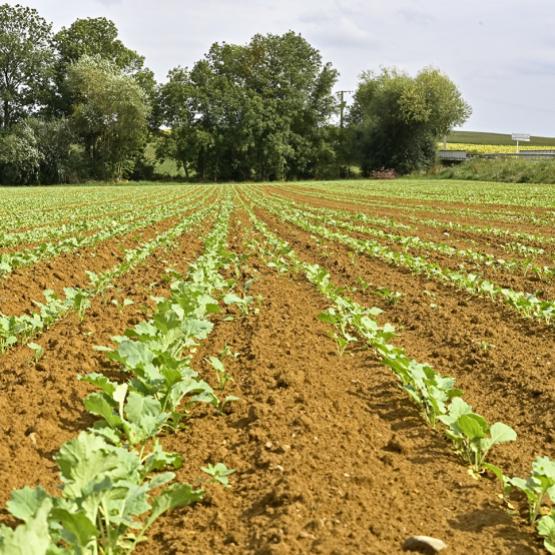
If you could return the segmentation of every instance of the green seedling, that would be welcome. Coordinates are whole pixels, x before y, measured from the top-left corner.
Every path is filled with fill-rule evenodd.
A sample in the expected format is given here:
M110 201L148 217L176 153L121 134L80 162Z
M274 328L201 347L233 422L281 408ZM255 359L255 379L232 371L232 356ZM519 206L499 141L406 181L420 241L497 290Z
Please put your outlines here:
M403 295L399 292L390 290L386 287L381 287L376 289L376 294L383 297L387 304L392 305L396 303Z
M457 451L461 454L464 460L470 464L473 471L479 474L485 470L486 459L492 447L499 444L515 441L517 437L516 432L506 424L498 422L491 425L481 416L473 412L471 406L456 396L451 403L447 414L438 418L447 426L446 434L453 442Z
M506 478L504 491L505 495L515 488L526 496L528 502L530 523L534 523L537 519L542 509L545 505L555 502L555 461L547 457L540 457L533 462L531 474L526 480L518 477Z
M214 465L210 464L200 469L209 476L213 481L222 485L225 487L229 487L229 476L235 473L237 470L228 468L224 463L218 463Z
M230 373L225 369L225 365L223 363L219 358L213 356L209 356L208 360L212 367L215 371L217 379L219 392L223 392L230 381L234 381Z
M131 306L135 303L132 299L126 298L120 303L117 299L113 299L111 302L113 305L117 307L119 312L121 313L127 307Z
M544 516L538 521L537 528L538 534L544 538L544 546L549 553L555 553L555 511L552 510L549 514Z
M33 351L34 357L33 355L33 360L35 364L42 358L45 352L44 348L40 345L36 343L32 342L31 342L27 344L27 347Z
M241 297L235 293L229 292L224 296L223 301L226 305L237 305L240 311L244 315L249 315L249 306L253 303L254 299L252 296L245 295L244 297Z

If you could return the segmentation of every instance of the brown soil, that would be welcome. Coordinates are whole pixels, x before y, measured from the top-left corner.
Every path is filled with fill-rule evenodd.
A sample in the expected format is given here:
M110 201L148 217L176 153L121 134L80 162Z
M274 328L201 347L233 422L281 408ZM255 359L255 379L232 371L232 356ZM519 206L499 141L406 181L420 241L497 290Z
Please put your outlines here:
M158 250L142 264L116 281L113 288L95 298L82 323L74 312L69 314L35 340L46 350L44 355L36 365L30 350L22 345L0 357L0 424L3 440L0 444L0 504L4 505L12 489L39 484L55 492L59 479L53 457L61 445L94 421L84 410L82 399L90 388L77 380L77 375L109 368L104 355L93 350L94 345L108 345L112 336L122 334L126 328L143 320L153 310L152 296L167 294L169 285L163 278L168 267L185 272L190 261L197 257L202 247L200 238L208 227L207 222L201 228L184 234L170 250ZM135 304L124 308L121 304L124 298L131 298ZM112 303L113 298L120 303L119 307Z
M393 204L409 210L419 210L434 212L443 209L450 211L463 210L470 210L483 219L497 219L510 221L513 217L522 218L524 222L531 216L546 220L545 224L555 216L554 208L543 208L536 206L527 206L509 205L497 203L480 204L460 201L444 201L436 199L414 199L402 197L379 195L370 193L366 190L362 194L344 189L341 193L319 189L310 188L294 185L294 191L304 192L308 196L324 197L330 199L338 198L355 206L362 205L373 206L377 209L384 209Z
M371 224L371 227L399 235L410 235L417 236L424 240L440 242L456 248L469 249L490 254L506 260L519 259L524 258L501 248L508 242L507 238L493 236L489 234L483 234L449 229L447 225L443 228L436 228L422 224L418 224L412 221L407 221L405 215L401 212L393 212L387 215L394 221L400 223L407 223L411 225L411 230L396 229L391 226L376 224ZM535 243L546 251L545 255L526 256L526 260L533 260L536 265L553 265L555 256L555 244ZM288 194L281 194L280 197L302 203L298 207L303 205L316 208L321 207L339 210L345 210L342 206L315 198L310 202L302 202ZM448 221L465 223L467 220L460 218L452 218ZM361 222L352 221L356 225L365 225ZM532 241L526 244L534 244ZM376 214L372 211L371 216Z
M102 273L123 261L127 249L135 248L153 239L159 234L172 228L191 212L185 210L182 214L165 219L153 225L138 229L122 236L116 236L92 246L83 248L40 261L30 266L17 268L3 279L0 279L0 305L2 313L9 315L17 315L36 310L33 301L44 302L44 289L51 289L61 296L65 287L84 287L90 282L86 272Z
M79 202L67 204L56 202L50 207L29 209L28 211L23 210L17 215L25 221L28 213L29 222L33 222L32 213L37 212L41 214L50 213L47 222L41 221L37 224L16 226L11 223L7 223L8 231L17 232L47 227L54 225L58 226L81 218L90 216L90 209L96 207L94 213L100 215L115 215L133 212L128 203L132 201L133 206L140 202L142 207L153 202L160 204L173 202L183 198L191 198L191 188L187 193L183 194L177 189L172 191L169 198L160 194L160 192L152 190L145 194L116 191L111 198L109 194L104 198L91 201L82 198ZM6 227L6 221L0 223L1 228Z
M431 207L429 211L417 210L410 207L403 206L402 202L395 203L396 208L390 208L378 206L366 206L357 202L346 200L340 201L334 198L329 198L324 195L317 197L295 193L288 191L286 194L298 201L310 203L353 211L367 213L371 215L378 214L382 216L394 218L401 222L407 214L429 219L433 219L439 221L464 223L482 227L492 226L511 231L519 231L547 237L551 235L552 225L543 227L534 224L503 222L499 221L474 218L467 216L453 214L451 215L435 212ZM536 246L543 246L539 244Z
M498 501L496 484L488 479L474 480L454 455L445 439L425 426L415 409L397 387L391 372L383 368L366 349L339 357L327 326L317 319L327 303L305 280L273 274L256 256L250 256L245 278L256 277L252 292L262 296L259 313L229 321L221 314L215 330L196 358L198 366L206 355L219 353L226 344L239 354L238 359L228 358L225 364L236 380L229 392L242 398L226 416L209 413L192 418L186 431L164 438L164 447L184 453L187 465L177 474L182 481L202 482L201 465L223 461L236 470L228 490L209 485L207 498L193 509L177 511L161 519L153 529L151 540L138 552L142 554L285 554L293 553L352 554L401 554L404 539L413 534L425 534L444 539L450 546L446 553L467 554L469 544L475 554L539 554L539 544L529 529L513 521ZM242 239L250 225L242 218L241 232L237 226L233 247L242 250Z
M99 220L115 220L119 223L136 221L149 214L151 210L157 207L167 205L174 206L178 203L184 203L192 201L193 197L189 194L174 197L162 200L158 199L154 202L150 199L146 198L144 202L139 205L140 210L129 208L125 210L106 210L97 214L95 218ZM0 256L5 253L7 254L17 252L36 247L41 244L51 242L56 243L64 239L71 237L78 237L80 238L93 235L103 227L99 225L92 229L85 232L74 233L70 232L50 238L34 242L20 242L14 245L8 246L0 246ZM63 221L58 222L54 225L50 226L37 226L40 227L60 227L65 224L72 223L82 218L78 213L73 214L68 219L68 212L66 211ZM21 228L17 230L9 230L20 232Z
M241 398L223 415L205 408L194 411L185 430L161 438L165 448L183 453L186 462L177 479L206 487L206 500L191 508L176 511L160 519L151 530L151 539L137 550L140 555L200 554L401 554L404 539L416 533L442 538L449 546L445 554L529 555L542 552L541 541L524 519L509 514L499 498L499 486L490 478L473 479L440 432L429 429L397 384L392 372L381 365L369 349L359 347L339 357L329 327L317 318L328 302L302 277L274 273L250 247L254 233L244 213L237 211L233 217L230 238L231 249L248 255L242 263L241 282L255 278L250 292L259 299L246 317L233 307L215 317L216 328L195 354L194 364L211 384L215 381L205 357L219 354L226 345L239 355L223 359L234 380L227 392ZM517 429L518 442L495 449L491 460L511 473L525 475L535 455L553 455L555 383L551 370L555 329L524 319L502 306L478 299L367 257L353 257L345 247L324 240L320 245L308 234L258 208L256 213L306 260L327 266L336 282L347 287L347 294L367 306L380 305L385 311L382 319L398 326L396 342L418 361L428 361L445 375L455 375L467 401L491 421L502 420ZM53 456L61 444L91 423L81 404L88 387L76 380L76 374L110 367L93 348L151 313L150 296L167 293L167 284L160 280L166 266L183 270L201 249L198 233L190 232L175 247L118 280L117 287L96 298L83 323L72 313L38 338L47 351L36 365L27 347L17 347L0 358L0 429L5 434L0 446L0 496L4 503L12 489L39 483L53 492L58 482ZM236 470L228 490L208 483L199 467L221 461ZM403 293L392 306L374 292L380 286ZM120 311L110 302L114 296L133 299L135 304ZM359 276L372 285L366 292L359 289ZM67 264L62 269L64 286L71 274ZM4 510L0 520L11 521Z
M329 270L337 283L359 288L353 295L366 306L377 305L386 310L382 321L390 321L399 328L397 343L403 346L411 356L420 361L427 361L445 375L453 375L465 393L464 398L491 421L499 420L509 423L520 434L516 444L503 447L496 456L500 464L511 472L526 475L533 459L539 455L551 455L555 442L551 432L554 423L551 412L555 399L555 380L550 372L555 341L555 330L538 322L521 318L512 311L409 273L367 257L350 257L346 248L325 241L325 252L318 248L309 235L288 224L279 223L265 212L258 213L307 260L319 262ZM394 305L389 305L374 292L378 287L386 287L403 294ZM366 294L360 291L358 277L362 277L371 285Z

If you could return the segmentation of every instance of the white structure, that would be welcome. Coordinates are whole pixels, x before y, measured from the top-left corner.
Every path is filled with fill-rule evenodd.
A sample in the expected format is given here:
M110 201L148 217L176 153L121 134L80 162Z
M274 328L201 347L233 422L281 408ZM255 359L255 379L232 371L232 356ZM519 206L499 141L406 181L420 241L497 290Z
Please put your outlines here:
M519 142L530 142L530 136L529 134L517 133L513 133L512 136L512 140L517 142L516 143L516 152L518 155L519 151Z

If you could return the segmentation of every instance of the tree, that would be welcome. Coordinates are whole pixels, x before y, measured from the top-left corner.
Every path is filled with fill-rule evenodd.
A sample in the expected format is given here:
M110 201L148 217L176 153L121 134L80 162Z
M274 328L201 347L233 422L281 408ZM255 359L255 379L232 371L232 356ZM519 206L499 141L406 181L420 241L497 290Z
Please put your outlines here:
M80 177L78 173L79 167L74 145L76 140L68 119L61 117L52 119L38 118L29 118L24 122L33 132L38 150L40 154L39 179L39 184L48 184L67 183Z
M170 72L167 83L160 88L158 102L162 122L170 128L160 155L173 156L185 167L186 173L195 172L200 179L227 180L265 180L315 176L328 161L331 152L326 125L335 108L335 102L331 90L338 74L329 64L322 64L320 53L298 34L289 32L282 35L255 35L248 45L214 44L206 56L191 69L177 68Z
M154 97L156 85L153 72L144 67L144 58L135 51L126 47L118 37L118 30L114 22L104 17L77 19L69 27L61 29L54 37L54 42L58 55L55 74L56 88L52 103L54 112L69 115L73 99L67 85L67 76L69 68L83 56L97 57L109 62L123 73L134 77L150 98Z
M349 129L351 150L354 162L359 163L365 174L383 168L392 169L404 173L429 166L434 161L437 143L452 127L462 124L469 117L471 110L452 81L437 69L425 68L414 78L395 69L385 69L379 74L365 72L355 94L355 100L349 115Z
M38 184L40 175L40 166L42 159L37 140L31 127L24 120L19 123L14 125L10 130L3 130L0 136L0 169L1 183L7 185L15 185Z
M44 92L48 90L52 72L54 54L51 42L51 25L40 16L36 10L18 5L1 4L0 9L0 83L1 125L5 130L21 118L38 110L47 100Z
M146 137L149 106L144 91L132 77L124 74L112 63L99 57L92 57L85 55L70 67L68 73L68 88L76 100L72 107L70 122L84 149L86 163L92 176L101 179L122 177L125 173L132 170L136 158L143 152Z

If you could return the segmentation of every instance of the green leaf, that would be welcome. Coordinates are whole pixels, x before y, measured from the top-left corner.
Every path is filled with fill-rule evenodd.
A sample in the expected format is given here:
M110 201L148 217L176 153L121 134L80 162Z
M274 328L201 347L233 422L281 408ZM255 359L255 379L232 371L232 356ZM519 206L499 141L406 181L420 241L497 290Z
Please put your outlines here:
M52 505L52 501L46 497L38 510L35 517L13 530L6 527L1 529L2 535L0 539L0 550L3 555L46 555L50 547L53 547L51 543L49 529L48 518Z
M109 379L103 374L97 373L90 373L84 376L79 376L78 380L91 384L100 389L110 397L112 397L116 388L117 384Z
M85 408L91 413L104 419L111 428L119 428L123 423L122 419L114 412L114 408L106 399L103 394L94 392L88 395L84 401Z
M70 536L71 540L76 542L80 547L85 548L90 541L99 534L95 526L83 512L78 512L72 513L65 509L59 508L53 509L51 514L52 518L59 521L64 529Z
M178 507L188 506L203 499L204 492L199 489L194 489L188 484L174 484L166 489L163 493L156 497L153 503L151 513L145 525L145 530L151 526L157 518L167 511L172 510Z
M210 464L205 467L202 467L201 470L210 476L225 487L229 486L229 481L228 477L237 471L234 469L230 469L223 463L218 463L214 465Z
M487 428L484 427L484 420L476 414L464 414L457 419L456 424L460 431L470 440L479 439L484 438L487 432Z
M220 359L214 356L210 356L209 359L210 363L215 370L219 372L225 372L225 368L224 365Z
M36 516L45 499L49 497L46 491L39 487L32 489L28 487L23 488L12 492L9 500L6 505L9 512L14 516L22 521L27 522Z
M544 545L550 553L555 553L555 519L552 513L543 517L538 521L537 528L538 532L544 539Z
M501 484L503 486L505 486L508 480L504 474L502 470L502 469L497 466L490 463L483 463L483 468L488 471L492 473L498 480Z
M226 305L236 304L240 303L244 300L236 294L231 292L229 293L228 293L224 296L223 301Z
M150 472L164 469L170 467L177 469L181 467L183 463L183 459L181 455L177 453L171 453L165 452L158 441L156 441L153 450L144 462L146 472Z
M490 428L490 433L492 445L514 441L517 439L517 435L515 431L509 426L505 424L500 422L495 422Z

